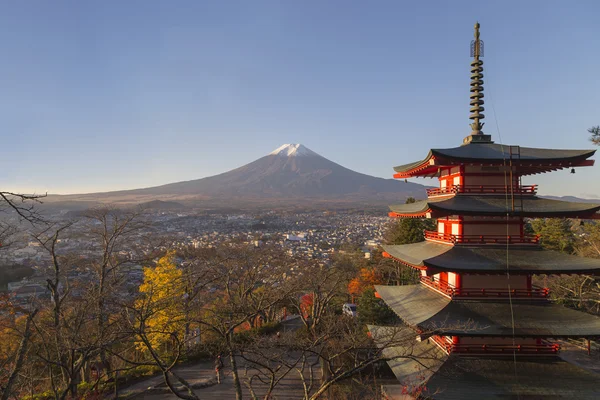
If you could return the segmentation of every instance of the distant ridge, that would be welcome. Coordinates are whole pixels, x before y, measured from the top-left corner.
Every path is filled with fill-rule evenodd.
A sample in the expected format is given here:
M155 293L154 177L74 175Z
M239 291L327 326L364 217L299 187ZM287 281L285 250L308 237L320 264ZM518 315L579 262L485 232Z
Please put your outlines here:
M118 203L146 203L158 200L170 202L175 201L187 205L195 203L207 203L226 206L255 202L285 202L299 204L311 204L307 202L334 202L371 204L387 204L391 202L402 202L408 197L425 198L425 186L415 183L375 177L353 171L325 158L301 144L284 144L265 156L255 161L221 174L201 179L179 182L148 188L101 193L61 196L62 200L77 201L92 201Z
M139 206L144 209L163 210L182 209L187 208L182 204L177 202L171 201L153 200L148 202L140 203Z

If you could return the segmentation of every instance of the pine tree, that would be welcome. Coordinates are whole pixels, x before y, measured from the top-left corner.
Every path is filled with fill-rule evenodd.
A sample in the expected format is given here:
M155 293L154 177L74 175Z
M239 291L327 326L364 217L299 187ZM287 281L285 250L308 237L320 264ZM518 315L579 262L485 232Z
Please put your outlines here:
M435 227L435 221L433 220L414 218L401 218L391 224L387 231L384 235L384 239L387 244L393 244L397 245L402 244L407 244L419 242L424 240L423 230L433 230ZM413 197L408 197L405 203L408 204L417 202Z
M361 324L369 324L382 325L389 324L396 319L395 313L386 305L384 301L376 297L374 288L371 287L364 290L357 302L358 304L358 316Z
M575 236L572 227L572 223L570 219L552 218L545 218L543 219L535 219L531 221L531 226L536 234L541 235L541 242L543 247L551 250L555 250L568 253L574 253Z

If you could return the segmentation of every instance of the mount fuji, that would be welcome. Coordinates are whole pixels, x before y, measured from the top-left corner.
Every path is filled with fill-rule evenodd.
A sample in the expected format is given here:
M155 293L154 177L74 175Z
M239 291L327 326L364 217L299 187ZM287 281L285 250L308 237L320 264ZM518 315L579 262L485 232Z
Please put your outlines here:
M248 204L253 202L270 203L282 201L295 202L308 199L312 202L335 201L346 203L366 203L375 202L382 204L391 201L402 202L408 196L419 198L425 197L425 187L422 185L375 177L353 171L329 160L300 144L285 144L267 155L240 167L218 175L195 180L179 182L149 188L103 193L67 196L74 200L94 200L106 202L136 202L156 200L172 200L219 205Z

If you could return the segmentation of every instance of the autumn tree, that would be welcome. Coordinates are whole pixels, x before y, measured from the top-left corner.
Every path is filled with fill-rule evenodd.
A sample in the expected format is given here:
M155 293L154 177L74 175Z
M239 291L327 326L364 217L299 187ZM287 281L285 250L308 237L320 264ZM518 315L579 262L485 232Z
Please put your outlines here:
M89 364L100 362L107 370L110 365L107 355L129 340L117 328L118 304L126 290L128 271L127 266L138 260L133 249L139 231L131 218L122 213L94 210L95 217L58 225L48 225L32 237L50 255L50 264L46 272L46 287L51 300L35 302L31 305L39 308L36 318L31 320L31 332L27 358L27 375L21 372L20 379L32 382L43 378L46 383L45 389L51 389L56 399L78 396L78 384L89 378ZM75 232L87 239L91 239L84 255L66 252L65 240Z
M160 258L154 267L144 267L144 280L139 289L139 295L133 305L122 304L121 333L124 337L134 340L137 349L141 350L143 357L139 359L126 358L122 355L117 356L127 364L137 366L148 365L158 367L169 390L178 397L187 400L194 400L198 399L189 383L174 371L174 367L182 360L188 348L186 341L190 339L186 334L187 318L185 303L185 285L186 281L183 277L183 271L176 265L176 256L174 251L169 251Z
M14 322L15 309L7 298L3 296L0 300L3 304L0 328L5 334L7 328L12 331L11 336L19 342L18 347L5 346L0 357L0 398L4 400L14 395L13 390L22 371L31 341L33 320L40 309L33 305L27 310L18 310L24 314L25 326L23 330L17 329L17 324L6 324L6 322ZM0 251L10 245L13 236L19 231L19 224L25 222L34 227L46 223L45 219L39 214L35 207L45 195L27 194L17 193L0 189L0 213L8 217L0 219ZM2 341L7 340L4 334ZM3 376L4 371L7 375Z
M185 317L183 304L184 296L184 289L181 269L177 268L175 261L175 251L169 251L166 255L159 259L155 267L144 267L144 280L139 289L140 296L136 301L136 308L147 309L151 315L143 321L147 340L154 349L164 348L175 336L182 337L185 330ZM140 342L140 349L147 350L147 346Z
M68 395L73 398L78 397L77 386L84 378L82 372L86 364L99 354L103 338L93 334L94 314L90 310L95 299L86 295L84 287L68 279L75 260L68 254L62 254L59 250L60 239L65 236L73 224L69 223L58 227L51 226L33 237L51 256L51 267L46 282L51 301L40 305L39 317L32 321L32 329L34 333L29 358L35 360L42 365L41 371L45 372L55 399L66 399Z
M351 280L348 286L348 291L350 295L354 298L361 296L366 289L372 289L374 285L382 283L382 278L381 273L374 268L361 268L358 276Z
M347 301L347 295L348 285L356 274L355 266L344 257L330 265L326 265L315 262L307 261L299 265L298 273L293 281L287 283L292 286L294 294L290 299L290 306L300 317L307 330L315 330L325 316L341 308L342 304Z
M219 351L225 353L229 359L237 399L242 400L242 378L238 364L240 351L246 344L241 333L244 326L251 327L256 326L257 319L262 319L266 322L285 306L293 290L286 282L286 274L290 274L290 267L285 263L291 261L278 249L268 246L255 248L242 243L225 243L214 248L205 250L199 256L203 263L209 266L206 277L212 281L212 293L208 293L199 303L203 303L200 313L196 321Z
M35 309L23 317L15 318L16 310L7 294L0 294L0 308L5 312L0 317L0 400L7 400L14 395L13 391L26 359L32 333L31 325L39 309Z
M155 254L155 249L160 247L160 243L153 243L150 235L144 235L145 225L141 218L141 213L135 210L126 212L113 207L102 206L88 211L80 223L86 225L92 256L88 257L83 264L94 274L87 292L96 300L92 310L96 323L96 335L104 339L105 344L101 347L99 357L102 364L110 368L110 364L105 349L109 345L119 342L118 333L115 329L116 325L110 322L111 308L120 301L119 291L122 291L127 283L126 279L130 270L134 265L151 260ZM140 250L143 242L145 250Z

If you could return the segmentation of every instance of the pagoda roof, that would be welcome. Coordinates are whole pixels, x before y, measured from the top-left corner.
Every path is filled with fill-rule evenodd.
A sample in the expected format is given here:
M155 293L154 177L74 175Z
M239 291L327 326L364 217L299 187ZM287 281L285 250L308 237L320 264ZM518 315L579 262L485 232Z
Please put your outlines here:
M367 325L369 331L376 344L382 348L382 354L385 358L389 359L388 364L399 381L417 386L425 383L433 374L438 369L444 364L448 356L441 348L426 341L417 341L415 332L412 328L405 326L381 326Z
M376 344L382 348L382 355L388 359L388 364L400 383L399 385L384 385L383 390L389 399L406 399L408 394L416 389L425 387L427 398L440 400L499 399L504 400L517 397L526 398L536 398L595 399L600 397L599 375L572 364L556 356L512 357L447 355L434 343L427 340L419 342L415 341L395 342L390 338L398 336L399 329L411 329L407 328L375 326L369 325L368 329Z
M552 273L556 274L585 273L589 274L600 273L600 259L595 259L576 256L550 250L545 250L537 246L512 246L508 249L504 246L485 245L479 246L473 246L461 245L455 246L427 241L403 245L383 245L383 249L394 259L407 265L418 268L427 268L429 275L441 271L484 273L506 273L508 261L508 270L512 273Z
M527 359L519 358L515 362L514 358L482 357L462 357L450 356L435 373L422 372L428 374L428 381L423 383L427 390L427 399L444 400L473 400L488 399L492 400L523 399L573 399L592 400L600 398L600 387L598 383L600 376L563 360L559 357L531 357ZM382 385L387 399L408 399L406 385ZM391 367L394 372L403 373L398 367ZM400 382L412 382L405 379Z
M439 176L439 167L466 164L502 165L512 158L512 164L518 167L520 175L527 175L577 166L593 165L593 161L589 162L583 161L594 155L595 150L575 150L553 149L532 148L491 143L470 143L458 147L442 149L431 149L426 157L422 160L394 167L397 174L395 177L400 178L415 176Z
M593 217L600 208L600 204L572 202L542 198L535 196L515 197L515 211L512 211L512 202L507 200L506 195L456 195L449 198L435 198L418 201L413 203L394 205L389 206L392 216L411 217L424 217L433 212L436 216L459 215L495 216L504 216L508 213L515 215L527 217L551 217L555 216L568 217Z
M513 299L512 304L505 300L452 300L422 285L418 284L403 286L387 286L379 285L374 288L385 302L405 323L422 331L445 335L468 336L525 337L550 338L600 338L600 318L586 313L570 309L563 306L544 301L518 300ZM514 328L512 323L514 316Z
M549 357L533 357L526 359L519 359L515 362L513 357L500 358L496 357L456 357L449 358L429 380L427 384L428 392L433 394L433 399L440 400L499 399L521 398L526 399L594 399L600 398L600 375L588 371L564 360L557 356Z

